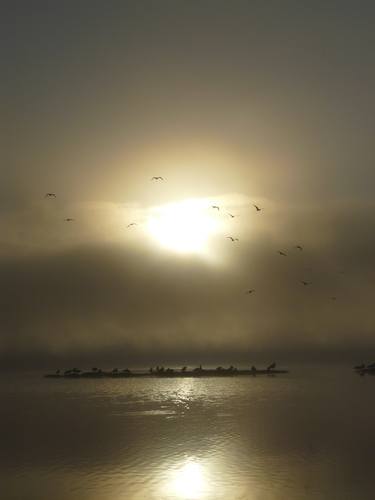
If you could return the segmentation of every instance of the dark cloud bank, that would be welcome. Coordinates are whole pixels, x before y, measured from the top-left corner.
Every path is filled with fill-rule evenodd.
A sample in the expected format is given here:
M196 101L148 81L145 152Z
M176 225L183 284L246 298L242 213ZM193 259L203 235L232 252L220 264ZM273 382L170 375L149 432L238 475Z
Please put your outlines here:
M120 244L75 246L62 251L42 252L16 256L3 255L0 260L1 332L0 354L3 367L76 362L138 365L161 362L247 362L268 359L273 356L287 360L337 359L368 355L375 346L374 332L375 318L373 303L375 280L373 261L375 238L368 230L375 222L364 210L338 213L327 222L324 214L315 217L319 234L314 235L315 246L300 252L294 249L295 239L285 223L283 240L273 241L261 234L237 247L233 255L227 248L223 257L230 262L225 266L214 266L197 258L185 258L146 247L132 250ZM287 259L278 255L276 250L280 247L288 251ZM257 291L249 297L243 293L250 286ZM312 285L304 288L300 279L312 280ZM219 252L224 243L216 241Z

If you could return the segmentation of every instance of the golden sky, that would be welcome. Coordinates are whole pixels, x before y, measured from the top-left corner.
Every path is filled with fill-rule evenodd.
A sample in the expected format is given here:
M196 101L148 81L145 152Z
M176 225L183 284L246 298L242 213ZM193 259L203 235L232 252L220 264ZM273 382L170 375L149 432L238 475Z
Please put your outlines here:
M309 6L296 2L173 2L134 1L126 2L64 2L51 8L43 1L6 6L2 64L4 71L2 102L4 128L0 191L0 294L1 300L0 353L5 360L64 359L72 356L111 359L121 356L136 364L157 355L166 360L235 360L276 353L284 357L365 353L374 346L374 214L373 189L375 178L373 143L374 114L373 5L369 2L315 2Z

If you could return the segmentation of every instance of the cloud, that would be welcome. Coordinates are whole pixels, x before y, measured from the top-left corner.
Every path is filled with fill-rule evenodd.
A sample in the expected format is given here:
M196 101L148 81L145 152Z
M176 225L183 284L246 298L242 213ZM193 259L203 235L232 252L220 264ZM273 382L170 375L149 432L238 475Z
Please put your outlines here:
M241 352L303 352L307 356L313 352L364 350L374 347L373 330L375 323L372 302L375 275L372 264L375 240L368 228L375 222L368 207L338 207L329 214L318 211L309 211L309 229L298 219L307 217L308 210L303 214L285 210L276 224L273 217L257 232L251 229L235 248L220 240L215 243L223 264L213 265L197 257L184 258L146 245L129 246L123 242L91 243L15 256L3 255L0 260L1 328L0 350L4 359L20 356L37 357L92 356L113 358L120 352L132 362L157 355L179 360L184 353L189 357L224 358L229 354L241 357ZM244 293L247 288L255 288L256 292L249 297ZM312 286L303 287L301 279L312 281ZM279 247L288 253L286 258L277 254ZM303 253L294 247L300 243L304 245ZM337 301L331 301L330 296L337 296Z
M180 6L148 9L124 2L121 7L69 8L63 1L58 9L45 9L31 22L24 10L8 9L5 37L11 40L11 56L2 58L5 69L4 159L0 168L0 349L4 362L92 356L103 359L126 355L133 362L158 356L223 359L258 352L293 353L349 352L373 348L374 314L372 304L374 279L373 129L369 112L373 107L372 27L362 20L371 19L372 5L353 16L351 9L343 12L339 24L321 16L320 10L280 6L280 17L267 7L244 2L230 10L186 3L182 15ZM208 243L213 259L179 256L157 247L143 228L148 216L157 207L190 198L209 199L235 214ZM149 178L160 174L168 181L156 186ZM238 246L224 239L227 231L240 239ZM127 223L141 222L135 231L125 231ZM43 199L48 191L57 192L57 200ZM250 297L243 294L248 287L257 289ZM257 215L251 204L264 207ZM76 219L72 224L63 221L68 217ZM312 281L306 288L299 281Z

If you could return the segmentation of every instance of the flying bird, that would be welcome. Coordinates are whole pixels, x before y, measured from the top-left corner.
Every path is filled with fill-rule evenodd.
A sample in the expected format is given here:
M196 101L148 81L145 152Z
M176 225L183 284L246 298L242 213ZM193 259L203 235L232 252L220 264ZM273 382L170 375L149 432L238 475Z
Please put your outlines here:
M65 219L64 220L64 221L68 222L72 222L76 219L72 218L67 218Z
M258 212L262 210L263 209L258 206L254 204L253 203L253 208L254 206L257 212Z
M239 239L238 238L230 237L232 236L227 236L226 238L231 240L232 242L239 241Z
M304 248L300 245L296 245L295 248L300 250L301 252L303 249Z
M332 297L331 298L332 301L336 301L337 299L338 298L334 296Z
M161 176L154 176L150 179L152 180L159 181L164 181L164 178Z
M256 291L254 290L256 289L250 289L245 292L246 294L250 294Z
M276 363L274 362L267 367L267 371L269 371L275 369L276 365Z
M211 208L215 209L220 210L220 207L215 205L212 205Z
M307 281L301 280L301 283L305 286L312 284L312 283Z
M45 196L45 198L56 198L56 194L54 193L46 193Z
M287 256L287 254L281 251L278 251L279 254L283 256Z
M132 226L136 226L137 224L138 223L133 223L135 222L128 224L126 227L128 228Z
M227 214L232 218L236 218L234 217L236 216L230 213Z

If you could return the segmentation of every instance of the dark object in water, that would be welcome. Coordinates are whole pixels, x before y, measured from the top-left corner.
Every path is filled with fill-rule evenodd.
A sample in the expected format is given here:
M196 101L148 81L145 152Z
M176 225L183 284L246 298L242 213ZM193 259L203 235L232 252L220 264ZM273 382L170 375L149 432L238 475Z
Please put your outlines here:
M363 362L361 365L357 365L353 367L353 369L358 370L363 370L365 368L365 364Z
M357 373L362 376L366 374L375 375L375 363L368 364L367 367L363 362L361 365L357 365L352 368L357 372L355 373Z

